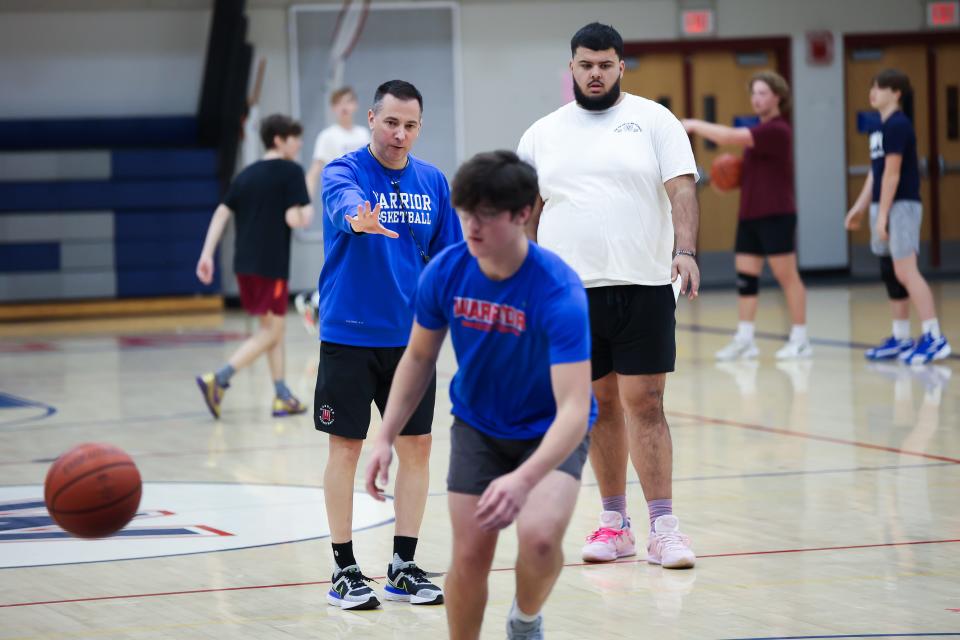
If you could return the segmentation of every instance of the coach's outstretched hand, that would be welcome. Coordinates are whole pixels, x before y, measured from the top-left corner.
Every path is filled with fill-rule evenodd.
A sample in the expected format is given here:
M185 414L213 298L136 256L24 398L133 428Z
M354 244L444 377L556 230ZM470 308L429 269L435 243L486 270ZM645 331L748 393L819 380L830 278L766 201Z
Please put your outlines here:
M516 518L523 507L532 488L528 482L515 471L504 475L491 482L477 503L476 517L482 529L487 530L498 530L509 526Z
M382 226L379 220L380 208L379 202L371 211L370 201L366 201L363 205L358 205L356 216L345 215L345 219L350 225L354 232L358 233L377 234L384 235L390 238L398 238L399 234Z
M391 444L377 440L373 447L365 473L366 489L370 496L381 502L385 500L384 493L389 477L389 468L393 457ZM378 480L380 485L381 489L377 485Z

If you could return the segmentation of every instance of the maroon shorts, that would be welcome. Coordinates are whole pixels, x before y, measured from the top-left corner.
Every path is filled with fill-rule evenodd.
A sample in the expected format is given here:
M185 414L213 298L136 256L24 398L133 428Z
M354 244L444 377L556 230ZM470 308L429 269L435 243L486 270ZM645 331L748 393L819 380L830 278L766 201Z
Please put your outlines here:
M242 306L250 315L263 315L267 313L272 313L276 315L285 315L287 311L288 295L288 280L271 278L253 274L236 274Z

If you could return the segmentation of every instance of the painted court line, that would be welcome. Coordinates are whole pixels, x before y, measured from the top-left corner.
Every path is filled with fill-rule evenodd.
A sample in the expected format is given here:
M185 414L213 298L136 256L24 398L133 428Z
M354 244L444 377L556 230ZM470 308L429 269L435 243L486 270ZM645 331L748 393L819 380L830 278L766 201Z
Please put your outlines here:
M930 632L926 633L904 633L882 634L859 634L825 635L791 636L759 637L727 639L728 640L804 640L827 639L868 638L904 638L927 637L960 637L960 632Z
M332 582L329 580L232 587L210 588L163 592L90 597L55 600L12 603L0 604L0 608L5 608L76 603L184 595L265 589L323 585ZM737 552L701 555L699 559L755 556L814 552L854 550L903 546L960 543L960 539L945 539L941 540L910 541L861 545L756 551ZM645 562L645 558L600 564L590 563L566 563L564 567L594 566L599 567L623 564L635 564ZM514 567L493 568L490 572L506 572L515 571ZM378 581L386 576L373 576Z
M701 421L705 423L737 427L738 428L800 438L820 441L894 453L901 455L917 457L956 464L960 464L960 458L956 458L921 452L910 451L894 447L807 433L785 429L764 426L723 419L711 418L694 414L672 411L667 411L668 415Z
M815 345L848 349L853 350L865 350L877 345L867 343L836 339L810 337L810 342ZM731 329L693 324L677 324L676 329L696 333L702 333L718 335L734 335L736 331ZM769 340L786 341L789 337L788 335L769 332L756 332L754 337ZM952 360L960 359L960 354L950 354L947 359Z

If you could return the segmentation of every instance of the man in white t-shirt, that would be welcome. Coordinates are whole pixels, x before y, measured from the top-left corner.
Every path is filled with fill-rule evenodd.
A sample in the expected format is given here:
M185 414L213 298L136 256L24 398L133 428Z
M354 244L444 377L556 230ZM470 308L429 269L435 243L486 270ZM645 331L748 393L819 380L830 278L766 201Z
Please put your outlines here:
M603 505L599 528L588 536L583 552L584 561L611 561L637 552L626 508L626 472L629 452L647 500L650 524L648 562L668 568L693 567L696 558L672 511L672 443L662 404L666 373L674 371L676 354L675 331L676 296L672 283L679 277L679 292L696 298L700 278L695 256L699 214L696 192L697 171L690 142L679 120L661 104L619 91L624 68L622 38L614 28L594 22L577 31L571 42L574 101L539 120L526 131L519 144L518 155L535 166L539 175L541 199L528 228L531 238L558 254L577 271L587 289L590 310L593 388L601 411L591 437L590 460L600 488Z
M352 87L342 87L331 95L330 105L337 122L323 130L318 136L315 143L312 163L307 175L307 185L312 202L315 199L318 179L325 165L342 156L368 144L370 139L369 127L354 124L353 119L358 107L357 97Z

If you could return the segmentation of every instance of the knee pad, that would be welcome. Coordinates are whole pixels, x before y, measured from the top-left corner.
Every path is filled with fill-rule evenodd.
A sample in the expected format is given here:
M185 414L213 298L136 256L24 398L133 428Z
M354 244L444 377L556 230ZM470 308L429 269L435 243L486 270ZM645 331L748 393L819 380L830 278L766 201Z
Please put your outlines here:
M754 296L758 295L759 287L759 276L758 276L737 272L737 288L739 296Z
M881 277L886 287L889 299L894 300L902 300L907 299L909 295L906 289L897 279L891 256L883 256L879 258L880 262Z

